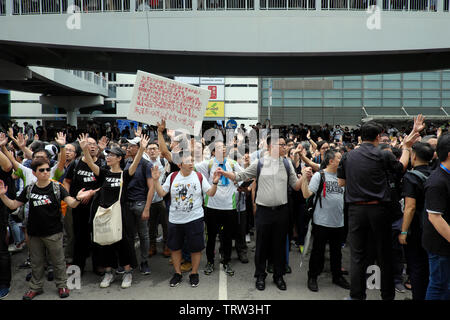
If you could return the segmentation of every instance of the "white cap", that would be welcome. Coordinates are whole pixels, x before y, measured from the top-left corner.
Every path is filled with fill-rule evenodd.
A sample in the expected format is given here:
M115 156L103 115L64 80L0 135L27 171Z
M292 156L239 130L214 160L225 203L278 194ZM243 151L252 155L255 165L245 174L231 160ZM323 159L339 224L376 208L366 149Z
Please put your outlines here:
M138 145L141 140L141 138L139 137L134 137L136 138L129 140L128 138L127 140L130 144L134 145Z

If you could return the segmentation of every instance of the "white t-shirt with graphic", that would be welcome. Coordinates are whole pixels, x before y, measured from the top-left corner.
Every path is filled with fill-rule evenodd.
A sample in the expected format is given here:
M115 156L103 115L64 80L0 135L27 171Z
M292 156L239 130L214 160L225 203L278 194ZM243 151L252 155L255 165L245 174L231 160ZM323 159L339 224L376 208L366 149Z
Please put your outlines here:
M206 178L203 176L202 187L196 172L193 171L189 176L185 177L179 172L173 181L170 192L171 197L171 201L169 213L169 222L176 224L183 224L202 218L204 214L202 206L203 203L202 190L204 194L209 191L211 187ZM167 178L163 186L162 187L165 192L169 192L171 177L174 173L171 173Z

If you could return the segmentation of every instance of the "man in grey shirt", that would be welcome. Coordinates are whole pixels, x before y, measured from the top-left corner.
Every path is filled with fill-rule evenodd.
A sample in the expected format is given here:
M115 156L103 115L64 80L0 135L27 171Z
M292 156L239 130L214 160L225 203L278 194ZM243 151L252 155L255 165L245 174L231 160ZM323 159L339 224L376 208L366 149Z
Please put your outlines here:
M246 169L239 173L235 173L218 169L224 176L236 182L245 181L257 177L257 192L255 201L257 206L255 221L257 231L255 259L255 268L256 288L259 290L265 290L266 267L266 263L269 251L273 258L274 268L273 279L277 287L281 290L286 290L286 284L283 278L285 273L286 253L286 239L288 232L289 219L288 196L287 191L288 183L296 191L300 190L302 182L298 179L291 162L284 158L286 153L286 146L285 139L281 137L269 137L267 139L267 149L268 153L262 158L254 162ZM258 177L258 166L260 170Z
M344 187L340 187L338 183L337 173L337 169L342 156L341 153L333 150L328 150L324 155L324 161L326 168L323 172L324 176L324 181L320 180L322 172L316 172L312 177L308 186L308 180L312 174L312 168L305 167L302 171L303 175L302 184L302 191L305 198L309 198L314 194L314 202L318 196L321 200L317 202L314 212L312 229L313 243L308 274L308 288L314 292L318 292L317 278L322 271L324 266L325 246L329 242L330 251L330 261L333 283L345 289L351 288L348 282L342 275L341 266L342 255L341 250L342 235L344 230Z

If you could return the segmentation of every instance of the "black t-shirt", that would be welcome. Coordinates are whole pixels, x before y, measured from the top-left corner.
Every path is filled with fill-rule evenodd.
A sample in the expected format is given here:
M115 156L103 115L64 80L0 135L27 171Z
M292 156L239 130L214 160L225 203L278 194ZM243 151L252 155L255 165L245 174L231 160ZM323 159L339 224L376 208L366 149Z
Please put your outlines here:
M120 191L120 186L121 172L115 173L101 167L98 180L102 182L100 191L99 192L99 205L104 208L108 208L118 200ZM126 198L127 190L131 177L128 170L123 170L123 180L121 202L123 205Z
M386 202L391 201L390 187L388 187L387 174L388 170L395 176L401 176L403 170L403 166L390 151L382 151L370 143L363 143L360 147L344 154L340 162L337 172L338 178L346 180L345 202L350 203L364 201L372 201L376 200Z
M450 174L440 167L439 167L431 173L425 185L425 206L427 211L432 213L441 214L444 220L450 225ZM450 243L445 238L441 236L431 223L427 216L424 221L422 242L423 246L427 251L437 255L450 256Z
M414 215L409 229L410 233L409 237L413 237L416 239L422 235L422 222L424 217L422 216L425 202L424 182L417 176L410 172L408 172L403 176L402 187L402 192L401 196L404 198L408 197L416 200L416 206ZM428 177L431 173L431 168L425 165L423 166L419 166L413 169L419 171Z
M36 184L31 191L29 202L29 213L27 227L28 234L32 236L43 237L49 236L63 231L63 227L61 217L60 203L58 203L53 189L53 183L57 182L53 182L43 188L39 188ZM16 200L24 203L28 202L27 195L27 190L33 185L28 185L22 192ZM69 195L65 188L60 184L60 199L62 200Z
M142 158L139 163L135 173L133 177L128 185L127 192L127 201L147 201L148 189L147 179L152 178L151 168L153 167L152 163ZM129 169L133 161L128 161L124 169Z
M71 197L75 197L79 191L83 188L87 190L91 190L99 188L101 186L101 182L97 178L89 167L87 163L86 163L80 159L72 162L69 166L67 170L67 174L65 178L71 180L70 193ZM100 158L94 163L98 166L101 167L102 162Z

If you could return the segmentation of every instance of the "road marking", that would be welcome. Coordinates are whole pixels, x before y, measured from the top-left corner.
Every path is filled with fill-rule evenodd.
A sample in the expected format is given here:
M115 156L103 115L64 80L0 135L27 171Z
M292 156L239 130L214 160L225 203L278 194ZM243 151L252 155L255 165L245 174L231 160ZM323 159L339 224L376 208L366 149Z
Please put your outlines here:
M220 264L219 279L219 295L218 299L221 300L227 300L227 276L224 270L223 265L224 264Z

